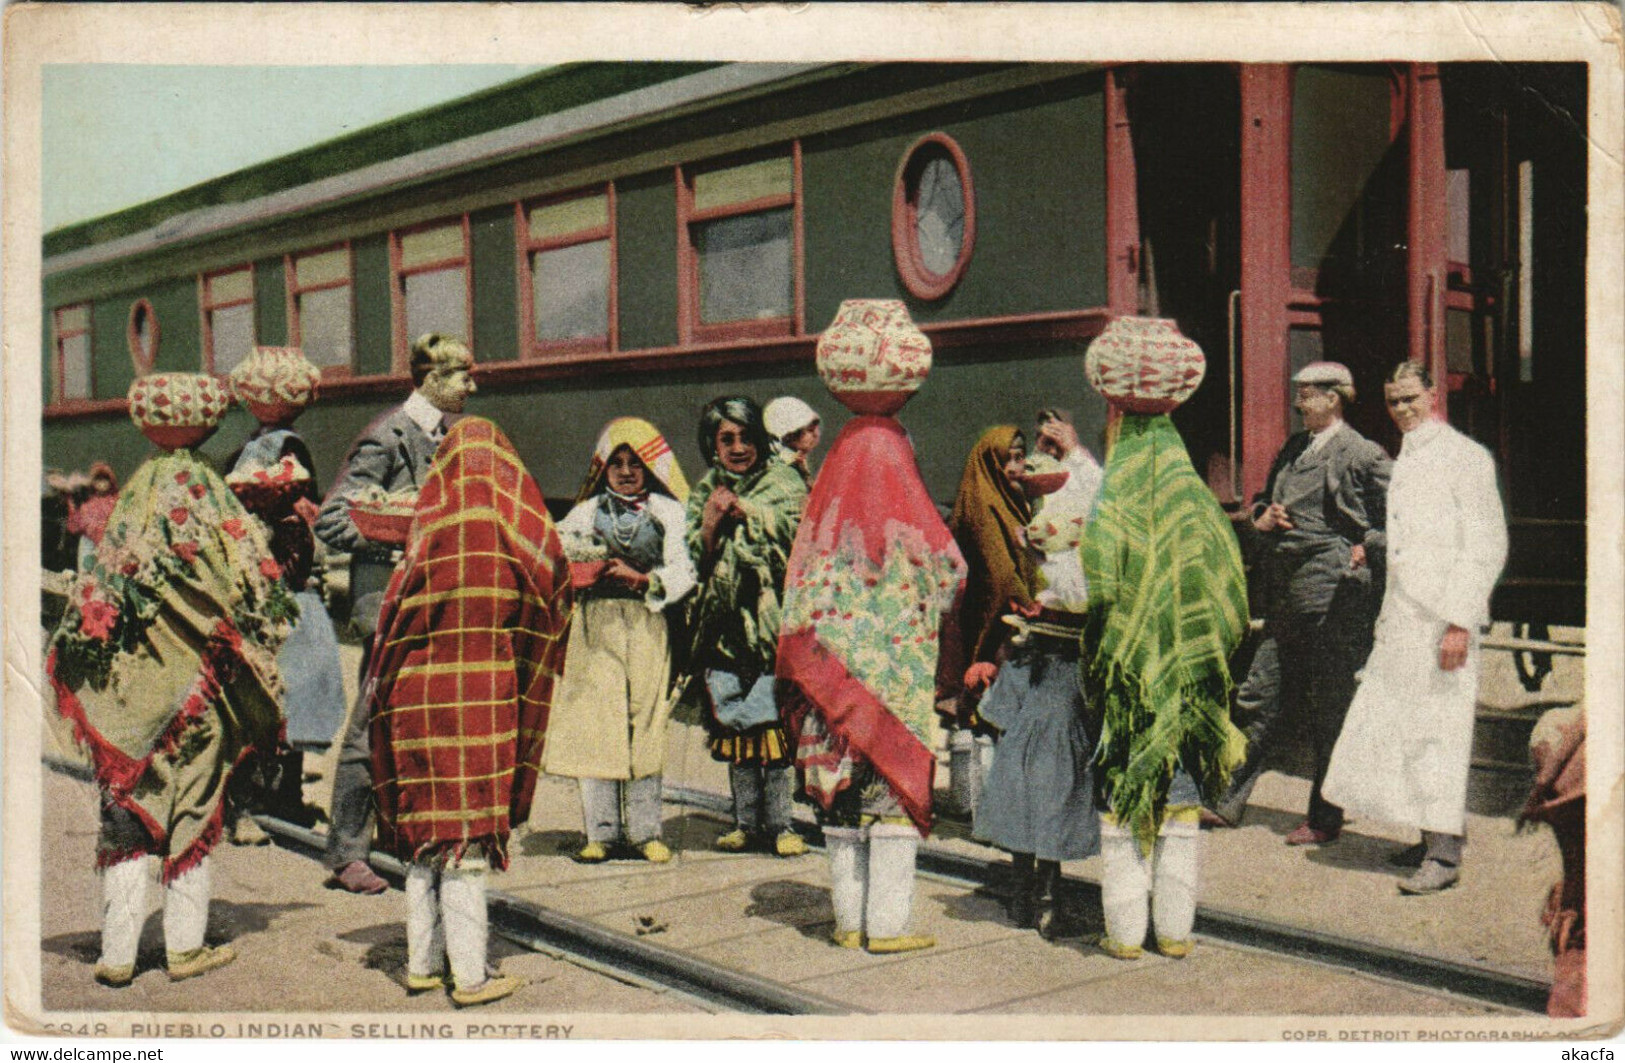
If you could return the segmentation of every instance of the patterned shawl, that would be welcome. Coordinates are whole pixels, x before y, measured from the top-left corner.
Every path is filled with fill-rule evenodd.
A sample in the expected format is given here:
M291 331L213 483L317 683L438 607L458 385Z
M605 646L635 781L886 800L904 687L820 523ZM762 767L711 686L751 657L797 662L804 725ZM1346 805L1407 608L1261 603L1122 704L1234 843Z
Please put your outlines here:
M188 448L153 457L138 469L120 495L90 566L71 585L67 611L51 642L46 668L62 715L73 722L76 737L90 754L96 776L109 800L133 814L150 836L151 844L134 851L100 851L97 864L104 867L151 852L163 857L163 880L173 880L205 857L219 838L226 787L236 764L253 749L272 750L279 738L282 683L274 658L298 613L262 533L212 467Z
M93 494L81 503L75 504L70 501L67 529L70 534L78 534L87 537L93 545L100 543L117 500L118 493L117 478L112 468L104 462L95 462L89 468L88 475L92 482L100 475L106 477L112 485L111 490L104 494Z
M471 844L482 843L494 868L506 868L508 833L528 818L557 676L561 669L570 609L570 583L560 542L540 492L506 437L489 420L465 416L449 429L421 489L404 559L394 572L380 613L377 642L363 691L369 705L374 783L384 840L402 859L459 858Z
M739 475L717 466L712 468L695 487L687 505L687 544L701 579L692 609L694 666L760 674L773 673L780 625L781 597L788 560L807 495L807 486L795 470L763 453L758 467ZM708 497L721 485L735 491L748 515L744 520L725 520L716 534L716 553L708 566L703 556L703 512Z
M606 469L610 458L621 445L628 446L644 465L648 475L647 489L662 491L684 504L691 490L670 446L659 430L647 421L633 417L621 417L610 421L602 431L595 446L587 476L577 497L579 503L603 491Z
M809 790L828 806L845 783L838 766L848 748L877 769L922 834L930 828L934 757L930 747L939 625L962 588L966 565L924 486L904 429L891 417L858 416L847 424L835 442L812 493L789 562L777 675L795 683L834 741L823 752L838 779L829 786L814 786L816 764L809 767Z
M1080 549L1090 593L1081 678L1092 702L1103 707L1104 723L1095 758L1099 806L1131 829L1148 851L1159 828L1174 771L1181 765L1194 776L1205 800L1216 800L1245 754L1245 738L1229 720L1230 658L1249 624L1245 579L1234 533L1209 489L1195 473L1178 432L1167 416L1124 415L1107 463L1098 511Z
M1000 619L1012 598L1027 605L1033 599L1034 563L1022 545L1021 530L1033 516L1029 502L1007 479L1002 470L1019 429L1006 424L985 431L967 458L949 524L970 570L960 614L961 646L950 647L957 658L943 679L950 689L958 689L957 675L971 662L990 661L1010 630Z

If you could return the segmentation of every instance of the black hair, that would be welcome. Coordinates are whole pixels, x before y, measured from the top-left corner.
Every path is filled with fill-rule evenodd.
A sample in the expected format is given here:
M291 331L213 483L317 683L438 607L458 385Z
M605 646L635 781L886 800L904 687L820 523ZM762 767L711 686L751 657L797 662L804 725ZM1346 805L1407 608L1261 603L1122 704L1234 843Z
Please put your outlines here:
M734 422L743 428L746 440L757 448L757 466L768 460L772 452L772 442L766 430L761 407L752 398L741 396L716 398L707 404L701 414L697 436L700 451L709 465L718 466L716 437L724 421Z

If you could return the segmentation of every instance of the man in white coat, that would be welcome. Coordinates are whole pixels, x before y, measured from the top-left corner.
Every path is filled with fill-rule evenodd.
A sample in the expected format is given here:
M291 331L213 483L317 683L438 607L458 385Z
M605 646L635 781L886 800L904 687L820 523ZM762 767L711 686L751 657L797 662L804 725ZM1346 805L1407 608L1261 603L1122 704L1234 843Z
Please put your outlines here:
M1390 415L1404 436L1388 493L1386 592L1371 651L1322 787L1330 800L1376 819L1420 828L1423 842L1408 852L1420 868L1398 887L1405 894L1434 894L1457 883L1464 839L1466 792L1480 666L1479 633L1489 620L1489 599L1507 555L1507 533L1493 459L1484 448L1434 416L1437 394L1424 364L1404 361L1389 376L1384 393Z

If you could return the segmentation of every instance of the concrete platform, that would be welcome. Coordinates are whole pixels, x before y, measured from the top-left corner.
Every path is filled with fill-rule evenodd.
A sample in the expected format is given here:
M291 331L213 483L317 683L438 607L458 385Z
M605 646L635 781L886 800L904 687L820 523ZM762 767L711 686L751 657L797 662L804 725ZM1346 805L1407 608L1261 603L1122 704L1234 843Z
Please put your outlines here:
M812 990L863 1011L1026 1014L1306 1014L1477 1015L1505 1013L1488 1005L1243 947L1204 940L1189 960L1114 961L1078 938L1052 944L1008 924L1002 900L991 891L922 876L916 886L916 929L937 936L936 948L903 956L874 956L833 946L826 863L818 853L787 860L764 854L721 854L711 845L728 824L704 811L668 803L664 837L676 854L667 866L626 859L588 867L569 859L582 840L575 781L544 776L530 822L514 837L512 870L493 879L494 889L734 968ZM151 968L120 994L89 982L99 923L96 880L89 870L96 817L95 791L88 785L47 771L44 969L47 1007L68 1009L417 1011L444 1009L445 998L406 998L396 981L405 952L401 897L361 898L321 889L322 870L311 861L280 850L221 847L216 865L216 909L210 933L239 942L244 957L204 1000ZM1308 852L1281 844L1308 798L1305 781L1269 773L1242 828L1204 834L1201 905L1540 979L1549 977L1549 960L1537 913L1559 869L1555 846L1545 832L1515 833L1509 820L1473 816L1464 879L1458 888L1430 898L1402 898L1384 856L1414 839L1373 824L1353 823L1340 841ZM501 946L506 968L538 982L502 1007L522 1011L682 1011L692 1006L561 963ZM672 725L666 775L669 785L726 793L726 772L706 754L700 728ZM929 844L981 860L1003 856L968 839L965 824L945 820ZM321 777L307 787L307 799L325 806L332 765L315 762ZM1097 879L1098 858L1066 865L1068 875ZM155 916L144 942L149 969L158 957ZM48 754L73 752L54 727Z

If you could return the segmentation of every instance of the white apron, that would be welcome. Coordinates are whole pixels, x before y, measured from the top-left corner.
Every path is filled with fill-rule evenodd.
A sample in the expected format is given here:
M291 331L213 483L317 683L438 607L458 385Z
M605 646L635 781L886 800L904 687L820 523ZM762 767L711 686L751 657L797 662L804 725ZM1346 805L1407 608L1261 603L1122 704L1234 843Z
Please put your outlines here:
M1489 620L1489 598L1506 557L1506 531L1493 460L1483 448L1444 423L1435 422L1408 432L1394 467L1388 495L1386 592L1372 647L1321 788L1327 800L1377 820L1446 834L1464 834L1466 793L1480 671L1479 628ZM1465 665L1450 673L1439 669L1439 643L1452 621L1470 632Z
M1327 799L1352 812L1385 822L1454 835L1464 834L1466 793L1480 668L1478 637L1472 633L1465 665L1450 673L1438 668L1439 645L1448 624L1391 587L1376 627L1374 645L1333 753L1322 790Z

